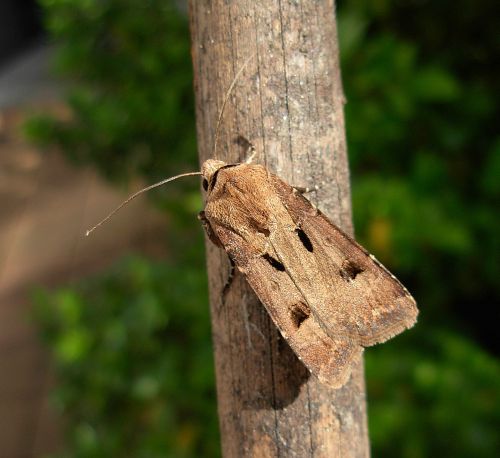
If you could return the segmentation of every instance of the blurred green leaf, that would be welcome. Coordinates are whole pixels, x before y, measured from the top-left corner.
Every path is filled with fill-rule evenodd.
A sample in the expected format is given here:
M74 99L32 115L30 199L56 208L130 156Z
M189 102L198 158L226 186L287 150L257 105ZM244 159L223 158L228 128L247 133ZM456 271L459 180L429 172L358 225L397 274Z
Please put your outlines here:
M141 258L130 258L105 277L85 282L69 293L65 290L52 294L37 294L36 316L41 327L53 331L45 336L45 341L52 348L57 370L57 377L64 383L56 390L57 402L71 426L68 430L68 450L71 456L166 456L168 450L169 456L218 456L217 421L206 280L201 255L197 264L183 264L181 260L174 266L163 263L153 264ZM68 303L78 311L68 313Z
M366 352L366 366L370 412L370 428L372 444L380 456L404 458L436 456L460 456L491 457L500 445L496 426L500 420L500 398L496 383L500 376L500 363L466 339L456 334L437 330L424 323L408 334Z

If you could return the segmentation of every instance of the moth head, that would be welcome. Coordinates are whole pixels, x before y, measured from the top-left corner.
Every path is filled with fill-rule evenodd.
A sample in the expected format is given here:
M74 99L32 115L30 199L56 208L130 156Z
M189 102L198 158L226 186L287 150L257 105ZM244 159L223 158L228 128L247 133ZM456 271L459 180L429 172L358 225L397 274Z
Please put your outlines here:
M204 189L206 192L209 188L209 185L213 177L218 170L223 167L227 165L224 161L217 160L213 159L207 159L203 164L201 169L202 183Z

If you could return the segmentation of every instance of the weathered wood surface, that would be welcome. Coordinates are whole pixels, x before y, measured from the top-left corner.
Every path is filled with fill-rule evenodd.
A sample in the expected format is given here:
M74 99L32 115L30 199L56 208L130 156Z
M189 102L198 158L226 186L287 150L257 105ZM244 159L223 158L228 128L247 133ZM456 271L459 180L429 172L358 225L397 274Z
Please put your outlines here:
M255 162L261 163L294 186L318 188L307 197L347 232L352 233L349 178L345 138L343 108L344 99L340 76L334 6L333 1L191 0L190 13L195 84L198 143L200 162L211 157L219 111L235 75L249 56L253 56L236 82L226 107L221 127L217 158L229 162L244 160L245 150L234 142L240 134L250 140L256 148ZM229 273L226 253L207 242L207 251L219 412L223 454L227 457L368 457L369 449L366 421L365 388L362 362L355 367L350 381L341 389L333 390L319 383L295 357L270 320L265 310L241 276L236 277L222 309L220 293Z

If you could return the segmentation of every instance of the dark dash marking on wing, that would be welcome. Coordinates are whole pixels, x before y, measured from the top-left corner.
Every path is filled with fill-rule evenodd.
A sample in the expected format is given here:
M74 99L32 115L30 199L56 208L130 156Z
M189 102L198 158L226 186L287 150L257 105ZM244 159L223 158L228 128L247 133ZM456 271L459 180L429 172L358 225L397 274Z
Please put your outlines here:
M279 261L274 258L268 254L267 253L263 255L263 257L264 259L269 262L270 265L274 268L279 271L285 271L285 268L283 264Z
M313 251L313 246L311 241L307 235L302 229L298 228L295 230L299 238L306 250L312 253Z
M298 329L307 318L309 318L311 312L309 306L302 302L298 302L292 306L291 315L294 325Z
M357 275L361 273L365 270L353 262L349 260L345 260L339 272L340 276L345 280L347 281L354 280L357 276Z

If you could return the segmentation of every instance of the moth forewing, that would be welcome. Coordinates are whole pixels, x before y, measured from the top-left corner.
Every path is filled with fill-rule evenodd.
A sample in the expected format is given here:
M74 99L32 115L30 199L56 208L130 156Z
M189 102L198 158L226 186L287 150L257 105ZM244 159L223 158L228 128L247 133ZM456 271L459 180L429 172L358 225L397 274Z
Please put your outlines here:
M246 199L240 199L241 187L249 184L240 182L241 175L232 172L229 178L225 170L218 175L216 187L209 195L205 212L206 217L219 242L226 250L266 308L273 321L296 354L309 369L314 374L323 382L335 388L342 386L348 379L352 361L361 355L362 348L347 340L332 340L311 313L300 291L291 278L280 266L279 262L266 250L266 239L270 236L259 224L262 214L268 214L264 207L250 214L246 211L251 205ZM257 193L265 189L265 184L253 190ZM236 222L243 219L245 223L235 227ZM219 194L223 190L224 198Z
M272 174L273 188L280 198L294 222L301 231L302 237L307 237L308 246L303 248L299 263L293 256L288 259L289 269L296 272L306 268L315 272L315 283L307 290L308 282L304 283L304 292L315 304L319 318L330 333L348 335L364 346L382 342L410 327L415 323L418 312L414 299L395 277L379 262L356 242L337 227L324 215L313 207L303 196L293 192L293 188ZM276 244L277 251L282 251L286 242ZM324 304L318 303L326 294L328 298ZM288 235L289 243L298 243ZM285 239L288 232L284 232Z
M311 250L307 250L297 236L282 228L274 233L273 247L291 277L299 287L311 309L329 335L333 337L346 336L364 346L368 346L384 341L412 325L416 318L416 308L413 300L404 288L380 264L375 262L359 245L345 235L322 215L318 214L302 222L300 230L307 238Z
M206 225L212 240L224 248L267 309L274 322L291 347L308 368L325 383L337 388L346 382L353 361L361 355L362 348L388 339L414 324L417 314L415 303L404 287L379 263L354 241L332 223L289 185L259 165L238 164L230 167L220 161L209 160L203 165L202 174L207 183L207 197L205 209Z

